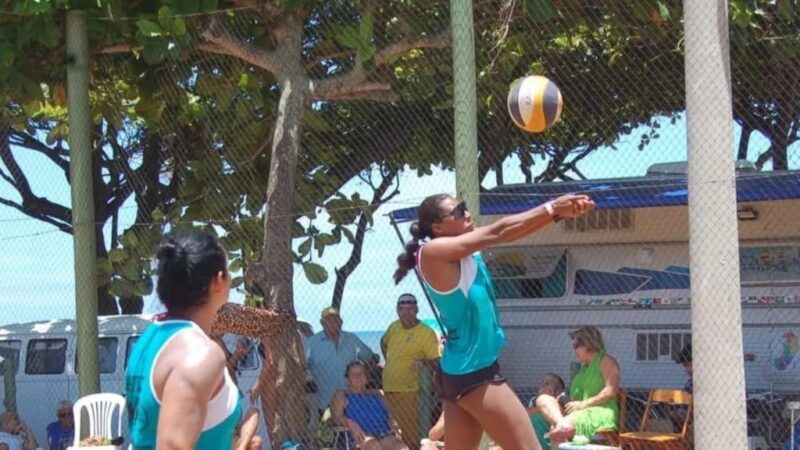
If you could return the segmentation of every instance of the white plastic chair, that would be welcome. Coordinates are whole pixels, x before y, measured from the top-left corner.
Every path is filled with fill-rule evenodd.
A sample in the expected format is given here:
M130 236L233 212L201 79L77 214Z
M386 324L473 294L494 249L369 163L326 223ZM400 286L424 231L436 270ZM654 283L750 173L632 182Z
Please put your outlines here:
M98 436L110 439L121 436L122 432L123 413L124 413L126 402L124 397L118 394L112 393L99 393L89 395L81 398L74 403L73 407L75 436L73 446L75 449L80 448L81 410L85 407L88 413L89 425L89 437ZM117 429L116 434L112 434L112 429L115 412L117 412Z

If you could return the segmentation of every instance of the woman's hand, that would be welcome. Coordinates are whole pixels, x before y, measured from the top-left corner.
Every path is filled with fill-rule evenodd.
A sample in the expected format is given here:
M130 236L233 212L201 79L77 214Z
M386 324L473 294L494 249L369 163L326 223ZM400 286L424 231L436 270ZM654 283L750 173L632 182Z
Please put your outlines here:
M400 437L401 437L402 431L399 427L399 425L394 419L391 423L391 432L395 434L395 436Z
M352 434L354 439L359 446L364 444L366 436L361 427L354 421L348 418L347 422L347 426L350 430L351 434Z
M583 401L571 401L566 404L564 408L567 415L572 413L586 408L587 404Z
M596 205L587 195L577 195L568 194L559 197L552 201L552 207L557 217L564 218L577 218L594 209Z

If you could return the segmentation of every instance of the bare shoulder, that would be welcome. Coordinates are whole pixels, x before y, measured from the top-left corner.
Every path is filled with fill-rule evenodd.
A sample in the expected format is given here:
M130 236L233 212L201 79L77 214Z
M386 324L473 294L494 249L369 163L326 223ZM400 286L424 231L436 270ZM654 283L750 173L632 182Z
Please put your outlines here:
M226 363L226 357L223 350L217 343L203 335L200 331L194 331L188 332L177 336L174 342L170 343L170 353L178 358L173 358L174 364L174 369L178 370L191 372L196 370L209 371L213 373L220 372L213 369L224 368Z
M601 366L614 367L619 367L619 365L616 359L612 356L608 354L605 354L601 360L600 362Z

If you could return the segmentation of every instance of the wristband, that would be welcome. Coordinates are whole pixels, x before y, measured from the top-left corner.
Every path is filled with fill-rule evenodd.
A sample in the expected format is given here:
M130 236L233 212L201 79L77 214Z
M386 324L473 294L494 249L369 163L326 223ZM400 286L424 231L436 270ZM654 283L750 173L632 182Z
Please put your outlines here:
M544 206L546 210L550 217L556 216L555 215L555 209L552 201L544 202Z

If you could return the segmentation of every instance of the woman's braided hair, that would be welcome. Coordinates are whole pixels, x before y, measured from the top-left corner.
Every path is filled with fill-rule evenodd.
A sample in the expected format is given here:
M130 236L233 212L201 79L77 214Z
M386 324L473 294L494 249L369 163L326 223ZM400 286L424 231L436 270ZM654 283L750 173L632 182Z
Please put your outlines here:
M437 194L425 198L418 208L418 220L413 223L410 227L411 240L405 244L405 251L397 257L398 267L393 276L396 284L398 284L416 264L416 252L419 250L421 241L434 238L432 227L442 219L440 208L441 201L452 197L447 194Z

